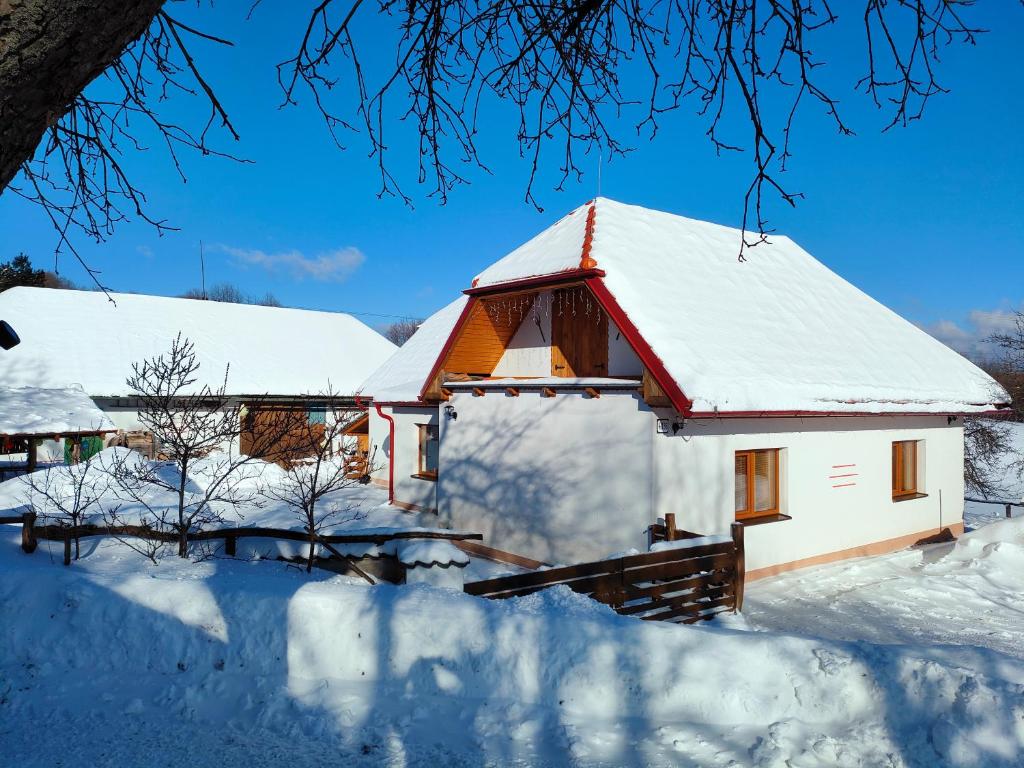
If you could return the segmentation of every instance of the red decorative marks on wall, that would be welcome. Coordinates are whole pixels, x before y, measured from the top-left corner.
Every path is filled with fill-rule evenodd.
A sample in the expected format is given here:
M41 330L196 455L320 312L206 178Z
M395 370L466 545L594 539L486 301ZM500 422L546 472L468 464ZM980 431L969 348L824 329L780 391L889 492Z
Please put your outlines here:
M831 470L831 474L827 477L832 483L832 489L845 488L857 486L856 478L860 475L856 470L857 464L849 463L851 464L840 464L832 465Z

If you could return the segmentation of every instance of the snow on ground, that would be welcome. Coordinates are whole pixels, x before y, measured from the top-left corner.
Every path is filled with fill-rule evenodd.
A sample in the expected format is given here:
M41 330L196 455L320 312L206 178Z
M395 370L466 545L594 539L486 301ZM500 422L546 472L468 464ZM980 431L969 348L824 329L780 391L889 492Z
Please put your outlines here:
M408 512L387 505L387 492L370 484L357 483L328 494L319 503L322 510L335 510L339 513L324 529L324 533L354 532L382 528L436 528L436 518ZM277 465L261 461L254 461L239 468L237 488L241 496L252 495L252 500L237 507L221 502L212 502L224 519L208 527L252 526L302 530L305 522L287 504L259 491L281 485L285 472ZM136 452L114 446L99 453L87 468L87 485L98 491L102 503L90 509L84 520L88 524L102 524L104 511L117 507L119 516L126 522L136 523L146 511L141 505L132 503L118 487L113 478L118 462L146 463L146 459ZM35 502L41 512L55 512L42 494L33 491L31 477L22 475L0 484L0 510L17 510ZM186 488L186 503L198 503L210 481L211 474L224 459L224 454L214 454L195 463L190 471ZM34 473L36 488L45 488L47 471L54 480L48 490L65 499L73 492L73 477L77 469L56 465ZM150 506L176 506L176 496L162 489L150 488L144 495ZM178 474L170 462L154 462L159 471L169 481L175 484Z
M855 640L876 643L938 643L989 648L1024 660L1024 517L996 522L963 536L954 544L940 544L869 558L864 558L790 572L774 578L753 582L747 586L744 613L752 626L762 629L807 634L838 640Z
M1024 746L1024 663L988 649L849 643L719 626L685 627L630 619L563 588L502 602L426 587L368 586L342 576L303 573L279 563L220 560L192 563L167 558L155 567L110 540L90 540L85 558L67 569L44 553L22 554L15 529L0 533L0 756L18 767L52 766L190 765L195 766L330 765L885 766L1017 766Z

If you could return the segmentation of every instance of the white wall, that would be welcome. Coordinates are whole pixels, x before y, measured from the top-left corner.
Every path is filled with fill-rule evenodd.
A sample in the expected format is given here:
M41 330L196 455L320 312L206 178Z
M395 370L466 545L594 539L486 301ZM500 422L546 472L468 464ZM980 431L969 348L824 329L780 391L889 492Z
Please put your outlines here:
M608 373L609 377L638 377L642 375L643 371L642 363L630 344L621 333L614 323L609 320L608 338L609 348Z
M375 408L370 408L370 449L376 465L372 478L386 484L389 477L389 463L394 461L394 501L414 505L425 510L436 510L436 482L413 477L418 470L419 450L418 424L438 423L438 406L410 407L398 407L382 406L382 411L395 419L395 445L391 446L388 421L377 414Z
M653 414L637 395L629 393L606 393L596 400L574 392L543 399L538 392L523 391L518 398L494 390L481 397L457 391L448 402L457 412L457 420L441 417L440 478L438 486L438 510L441 521L453 527L480 532L486 544L550 562L571 562L594 559L620 550L645 547L645 532L650 520Z
M522 376L549 377L551 373L550 341L551 337L551 320L545 292L538 301L536 317L532 309L527 313L495 368L493 375L497 377L508 376Z
M915 534L924 534L963 522L962 430L958 422L948 426L946 417L873 417L689 420L677 434L671 433L672 413L652 413L635 394L605 393L597 401L578 394L562 394L548 399L527 391L516 397L493 391L481 398L459 391L449 401L459 416L454 422L442 416L438 510L442 523L482 533L489 545L552 562L586 561L632 547L643 548L646 526L672 511L680 527L702 534L727 533L734 518L734 452L741 449L780 448L780 509L792 519L746 526L747 567L753 570ZM920 485L926 497L893 502L891 495L891 443L895 440L919 440ZM667 418L668 434L657 433L657 416Z
M654 480L657 501L655 517L674 511L679 527L701 533L726 533L734 517L734 453L737 449L782 448L780 472L781 510L793 519L746 527L747 567L751 570L962 523L963 501L963 436L959 421L949 426L945 416L930 417L843 417L839 418L690 420L678 435L658 435L656 439ZM928 497L895 502L891 498L891 442L897 440L922 440L919 454L921 486ZM830 479L832 475L854 473L855 477ZM851 481L853 486L832 487ZM851 463L854 467L834 468Z

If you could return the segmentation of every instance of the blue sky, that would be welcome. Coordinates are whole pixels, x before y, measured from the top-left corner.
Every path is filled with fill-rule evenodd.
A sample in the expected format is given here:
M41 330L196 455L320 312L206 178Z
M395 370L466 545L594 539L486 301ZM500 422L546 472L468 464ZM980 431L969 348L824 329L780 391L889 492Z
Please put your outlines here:
M159 237L142 222L123 225L101 246L78 240L81 252L113 289L173 295L199 284L199 241L205 242L207 284L229 280L253 295L271 291L287 305L422 317L448 302L478 271L597 192L597 157L583 180L555 193L555 146L535 188L543 213L523 201L529 166L519 156L513 126L500 104L485 106L481 147L492 174L469 170L472 185L456 189L443 207L414 185L414 146L396 140L395 162L416 205L411 209L393 198L377 199L377 172L362 136L352 136L344 153L333 147L319 119L306 104L282 111L273 65L291 52L305 23L292 4L265 2L248 23L239 4L221 3L212 8L185 3L174 12L184 20L237 42L233 50L195 44L193 49L243 137L237 145L225 137L218 144L253 160L252 165L185 155L186 184L181 183L160 148L128 155L124 164L149 197L151 210L181 230ZM863 71L863 47L857 20L830 38L829 71L856 137L840 137L818 108L808 104L794 133L795 157L784 180L806 196L793 211L773 197L767 201L771 223L847 279L913 321L965 336L1021 303L1024 269L1020 232L1024 223L1024 153L1020 33L1024 26L1024 9L1014 2L975 8L969 18L991 30L975 47L955 47L944 52L940 80L953 92L933 99L923 121L882 134L885 119L853 85ZM748 154L717 157L703 135L705 127L690 105L664 120L656 140L636 139L634 152L602 167L602 195L732 226L741 223L743 193L752 172ZM52 267L55 238L44 215L11 194L0 196L1 259L25 250L39 266ZM183 120L203 117L186 98L164 104L165 114ZM86 283L80 268L65 255L60 270L74 281ZM732 123L732 137L743 141L747 125ZM364 22L371 33L382 22L371 17ZM371 326L385 321L367 316Z

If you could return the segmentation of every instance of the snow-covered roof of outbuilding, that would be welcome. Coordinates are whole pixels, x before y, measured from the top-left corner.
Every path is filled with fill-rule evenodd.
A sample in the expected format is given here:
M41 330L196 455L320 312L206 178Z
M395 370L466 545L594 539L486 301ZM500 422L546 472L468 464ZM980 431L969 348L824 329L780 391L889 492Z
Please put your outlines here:
M468 300L467 296L463 295L424 321L409 340L400 348L379 368L367 378L359 388L360 393L379 402L414 402L418 400L428 374L437 359L456 324Z
M72 387L55 389L46 389L35 387L0 388L0 435L13 436L65 435L111 431L115 429L114 425L81 388Z
M132 294L112 294L113 303L101 292L16 287L0 293L0 317L17 329L21 344L0 354L0 380L7 386L28 385L55 388L77 385L93 397L129 395L125 381L131 372L131 364L168 351L178 332L194 342L202 381L216 387L222 382L226 365L230 365L227 394L294 396L314 395L331 386L337 394L348 395L396 350L391 342L348 314Z
M838 276L784 235L770 235L769 242L749 251L745 262L737 259L742 233L736 229L600 198L580 207L479 274L472 286L479 289L594 267L604 273L600 281L697 413L826 412L888 413L977 412L1010 401L1006 392L975 365Z

